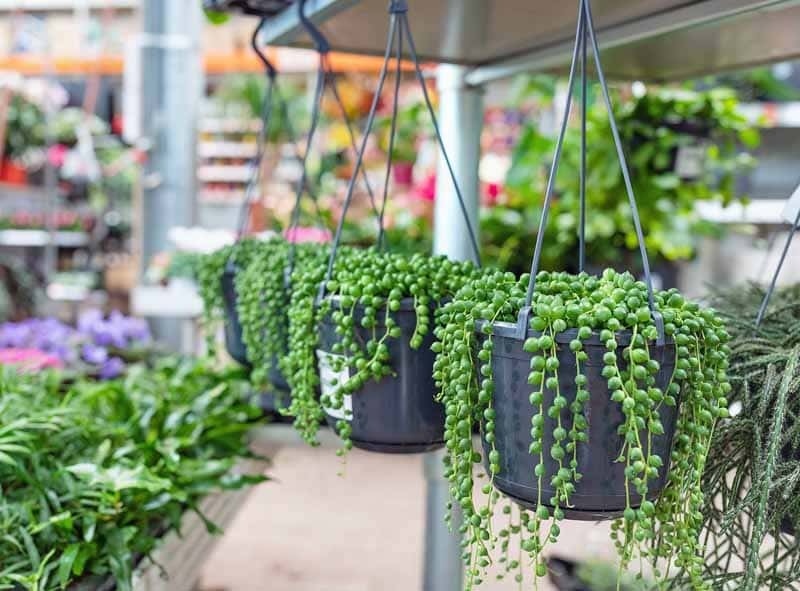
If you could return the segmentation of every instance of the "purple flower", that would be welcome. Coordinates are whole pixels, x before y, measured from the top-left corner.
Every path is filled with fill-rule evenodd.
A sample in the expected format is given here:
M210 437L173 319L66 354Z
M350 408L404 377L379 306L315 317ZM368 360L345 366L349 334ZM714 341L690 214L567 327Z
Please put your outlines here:
M99 376L101 380L109 380L120 376L125 371L125 363L118 357L112 357L105 362L100 369Z
M106 363L108 360L108 351L106 348L91 344L85 344L82 349L82 359L88 363L95 365L100 365Z
M101 311L97 309L90 309L82 312L79 317L77 323L77 328L80 333L90 334L95 325L103 321L103 315Z

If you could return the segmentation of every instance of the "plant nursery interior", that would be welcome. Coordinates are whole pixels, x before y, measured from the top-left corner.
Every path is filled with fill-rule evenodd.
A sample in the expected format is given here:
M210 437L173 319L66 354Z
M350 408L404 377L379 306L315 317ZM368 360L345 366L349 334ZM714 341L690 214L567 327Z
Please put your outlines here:
M794 0L0 0L0 591L800 591L800 263L800 5Z

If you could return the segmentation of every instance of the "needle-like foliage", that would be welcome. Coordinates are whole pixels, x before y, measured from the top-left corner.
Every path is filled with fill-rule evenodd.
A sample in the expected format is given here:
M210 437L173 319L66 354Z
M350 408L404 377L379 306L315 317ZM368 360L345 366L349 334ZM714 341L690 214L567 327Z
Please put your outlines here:
M794 532L800 524L800 357L800 285L779 289L774 295L761 327L755 327L755 315L764 296L764 290L754 284L741 288L716 292L711 299L732 335L729 376L733 389L729 396L733 417L718 424L704 477L705 498L713 500L706 508L707 578L713 581L716 589L754 590L758 589L783 590L800 589L800 554Z

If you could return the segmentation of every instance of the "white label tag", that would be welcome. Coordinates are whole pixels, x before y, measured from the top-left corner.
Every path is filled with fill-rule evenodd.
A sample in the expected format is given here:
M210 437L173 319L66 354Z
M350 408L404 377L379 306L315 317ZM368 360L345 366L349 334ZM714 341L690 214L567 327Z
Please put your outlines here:
M699 178L703 174L708 146L703 142L695 144L679 146L677 153L675 167L675 173L679 178L691 180Z
M783 219L789 224L794 224L798 216L798 212L800 212L800 185L798 187L787 201L782 214Z
M319 362L321 393L324 396L332 397L340 385L350 379L350 375L349 368L345 367L339 371L334 370L334 359L343 359L343 356L329 353L318 349L317 354ZM335 409L324 406L325 412L336 419L352 421L353 417L352 395L344 395L343 400L343 405L340 409Z

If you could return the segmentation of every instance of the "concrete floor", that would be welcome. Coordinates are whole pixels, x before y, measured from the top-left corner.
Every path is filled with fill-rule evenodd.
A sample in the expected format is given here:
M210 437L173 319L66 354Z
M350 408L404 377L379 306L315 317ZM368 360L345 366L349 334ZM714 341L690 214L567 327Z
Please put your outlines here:
M424 481L421 456L389 456L353 450L344 466L334 453L334 441L315 450L299 444L287 427L274 425L266 428L256 445L258 450L274 460L267 472L273 479L255 489L236 519L219 543L204 572L201 589L206 591L422 591L422 575L424 528ZM614 551L608 536L608 525L565 522L558 547L558 555L588 558L613 558ZM520 587L511 579L503 582L487 582L479 588L488 591L515 591ZM546 581L539 584L540 591L554 590ZM533 583L527 580L524 589L534 589Z

